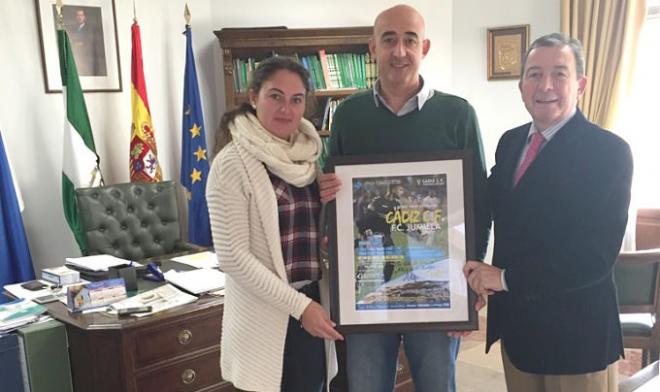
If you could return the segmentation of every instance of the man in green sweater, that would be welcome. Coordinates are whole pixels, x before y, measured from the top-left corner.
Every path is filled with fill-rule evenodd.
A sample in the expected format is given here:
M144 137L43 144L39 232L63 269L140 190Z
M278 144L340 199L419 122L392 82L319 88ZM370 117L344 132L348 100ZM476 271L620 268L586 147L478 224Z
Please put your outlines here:
M370 49L378 64L379 78L373 90L349 97L339 106L334 116L330 140L330 156L442 151L447 150L471 150L473 159L473 180L476 244L476 257L483 259L487 247L490 219L487 207L486 172L479 128L474 110L466 100L431 89L419 74L420 63L430 49L430 41L425 38L425 23L418 11L408 5L399 5L381 12L375 20L374 34L369 43ZM437 331L403 331L399 332L347 334L347 367L349 392L380 392L393 390L399 346L403 340L416 392L455 392L455 362L459 347L459 333L449 334ZM323 174L320 179L322 201L326 202L333 199L341 184L334 174Z

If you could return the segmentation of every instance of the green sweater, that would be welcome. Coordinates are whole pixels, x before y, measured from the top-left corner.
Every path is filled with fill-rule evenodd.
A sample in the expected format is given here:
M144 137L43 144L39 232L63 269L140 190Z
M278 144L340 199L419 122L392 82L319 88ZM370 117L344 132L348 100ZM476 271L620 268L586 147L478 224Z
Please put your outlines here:
M475 228L475 253L468 251L467 257L484 260L488 241L490 223L490 215L487 205L486 174L483 149L477 118L471 105L464 99L437 91L424 104L421 110L416 110L403 116L398 117L382 105L376 106L372 90L353 95L340 104L334 115L329 144L329 156L335 156L444 151L449 150L471 150L473 154L473 184Z

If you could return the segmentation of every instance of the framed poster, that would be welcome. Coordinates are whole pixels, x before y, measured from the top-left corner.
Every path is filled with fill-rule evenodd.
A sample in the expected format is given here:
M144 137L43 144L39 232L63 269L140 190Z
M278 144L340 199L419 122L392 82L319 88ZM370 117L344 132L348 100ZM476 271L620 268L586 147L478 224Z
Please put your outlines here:
M507 79L518 79L521 75L521 71L522 61L529 45L529 25L521 25L517 26L512 26L487 29L487 51L488 67L487 74L488 80Z
M330 203L329 230L330 247L331 317L341 332L360 332L414 330L477 330L477 315L474 309L475 295L469 288L462 271L467 259L474 256L474 231L473 218L471 153L466 151L449 151L445 152L380 156L350 156L329 158L327 166L343 182L334 202Z
M71 0L62 6L63 29L67 31L83 91L88 92L118 92L122 90L114 0ZM41 48L46 93L54 93L62 91L57 39L58 18L54 0L35 0Z

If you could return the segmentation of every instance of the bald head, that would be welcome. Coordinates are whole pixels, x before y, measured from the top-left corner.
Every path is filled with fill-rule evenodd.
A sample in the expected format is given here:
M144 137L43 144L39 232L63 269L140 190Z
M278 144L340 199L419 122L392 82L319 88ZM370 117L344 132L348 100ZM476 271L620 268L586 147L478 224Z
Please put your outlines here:
M404 20L411 24L416 26L421 34L420 40L424 40L425 30L425 22L423 17L414 7L404 4L400 4L387 9L378 14L374 22L374 36L376 37L380 36L383 32L397 20Z
M416 9L407 5L398 5L381 12L376 18L374 24L374 34L369 43L370 51L378 66L380 86L383 92L391 97L396 96L402 100L414 95L420 88L419 68L430 47L430 41L425 38L425 24L424 19Z

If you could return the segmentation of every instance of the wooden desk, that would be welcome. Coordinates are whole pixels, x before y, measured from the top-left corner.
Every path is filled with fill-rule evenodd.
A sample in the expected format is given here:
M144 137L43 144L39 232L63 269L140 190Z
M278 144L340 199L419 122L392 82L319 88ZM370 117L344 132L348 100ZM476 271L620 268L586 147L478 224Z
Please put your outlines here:
M102 312L85 314L71 314L60 302L48 304L48 311L55 318L66 324L74 388L78 392L129 392L172 391L183 392L204 391L231 392L235 391L231 384L222 380L219 365L220 353L219 348L223 307L223 298L204 297L195 302L142 318L122 318Z

